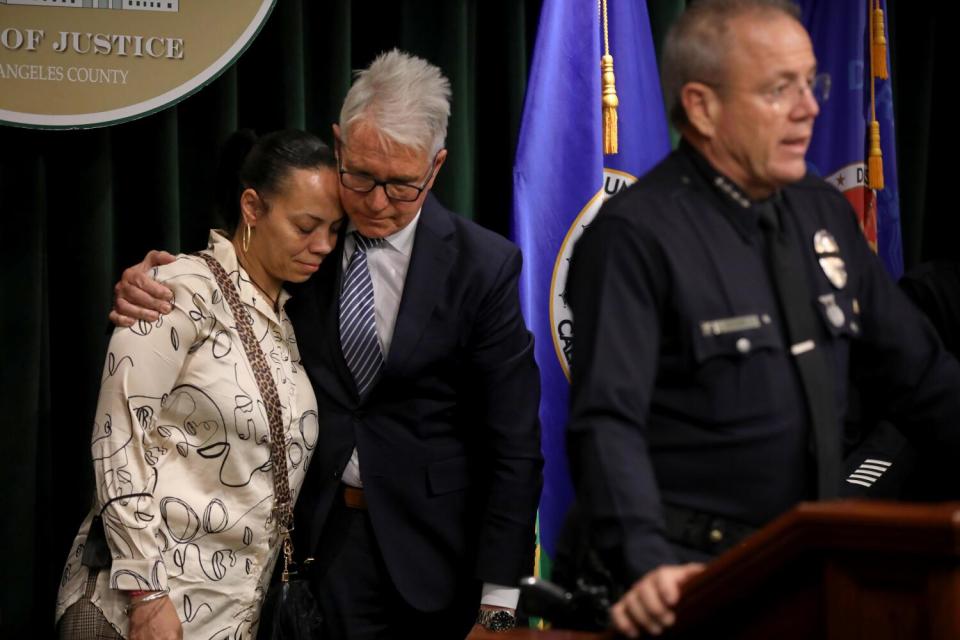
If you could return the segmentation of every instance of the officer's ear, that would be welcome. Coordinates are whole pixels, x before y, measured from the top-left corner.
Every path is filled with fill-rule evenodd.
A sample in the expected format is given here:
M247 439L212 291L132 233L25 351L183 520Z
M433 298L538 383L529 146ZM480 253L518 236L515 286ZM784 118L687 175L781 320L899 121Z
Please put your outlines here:
M714 137L721 108L719 97L714 89L708 85L698 82L689 82L682 87L680 95L681 103L685 111L689 124L702 136L709 139Z

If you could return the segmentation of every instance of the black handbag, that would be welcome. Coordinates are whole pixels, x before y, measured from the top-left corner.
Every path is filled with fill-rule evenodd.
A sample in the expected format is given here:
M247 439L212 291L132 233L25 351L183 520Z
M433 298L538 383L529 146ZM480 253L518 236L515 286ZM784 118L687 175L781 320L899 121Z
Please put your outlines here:
M290 533L293 528L293 506L289 488L280 405L275 383L263 352L251 329L252 320L240 300L238 291L218 261L208 254L199 253L211 269L232 311L240 338L254 373L267 413L270 427L275 506L275 515L281 538L283 565L280 581L273 583L269 589L261 611L258 640L315 640L321 636L322 616L311 591L306 575L298 570L293 560L294 551Z
M295 573L289 573L285 568L284 575L279 583L275 583L270 587L261 612L258 640L291 640L316 639L321 637L322 625L323 620L306 578Z

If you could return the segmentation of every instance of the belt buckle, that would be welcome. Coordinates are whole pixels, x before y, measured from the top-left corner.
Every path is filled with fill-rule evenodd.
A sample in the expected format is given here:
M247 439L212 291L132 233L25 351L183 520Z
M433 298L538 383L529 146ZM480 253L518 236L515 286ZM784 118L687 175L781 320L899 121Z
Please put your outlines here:
M727 532L723 522L718 519L712 519L708 524L706 531L706 537L707 545L712 548L717 549L723 544L727 537Z

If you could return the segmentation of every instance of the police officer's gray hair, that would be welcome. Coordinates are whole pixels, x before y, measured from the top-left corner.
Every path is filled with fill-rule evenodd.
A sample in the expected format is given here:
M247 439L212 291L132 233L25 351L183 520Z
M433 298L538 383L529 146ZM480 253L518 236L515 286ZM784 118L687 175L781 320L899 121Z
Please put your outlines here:
M669 30L664 43L662 69L662 84L671 120L678 129L689 123L681 99L681 89L689 82L715 83L723 77L729 43L727 39L730 21L746 14L781 13L799 21L800 12L797 5L789 0L696 0L680 17Z
M342 139L345 144L351 126L362 121L374 126L379 133L382 141L435 154L444 146L450 109L451 85L439 68L423 59L401 51L394 49L378 56L367 69L356 72L354 82L348 92L341 109L339 121Z

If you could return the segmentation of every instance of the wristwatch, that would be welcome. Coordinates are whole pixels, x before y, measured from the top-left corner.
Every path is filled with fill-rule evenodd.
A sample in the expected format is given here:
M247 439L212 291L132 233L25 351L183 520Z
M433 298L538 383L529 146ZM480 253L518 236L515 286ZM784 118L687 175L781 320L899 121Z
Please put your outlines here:
M516 616L508 610L504 609L481 609L478 614L476 622L487 630L496 632L501 631L506 631L515 628L517 624Z

